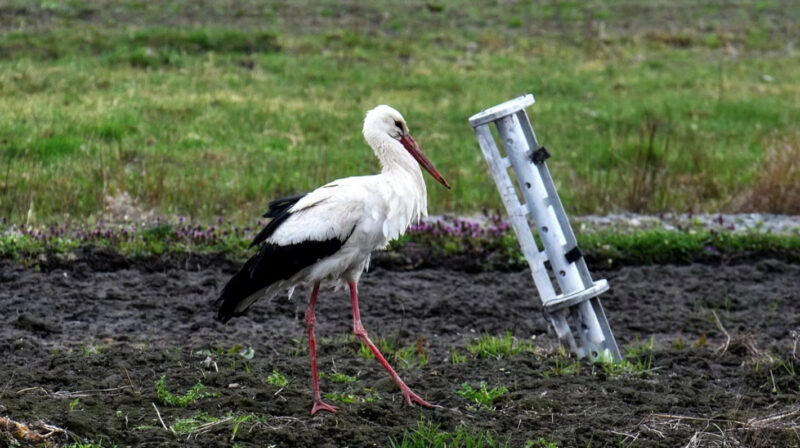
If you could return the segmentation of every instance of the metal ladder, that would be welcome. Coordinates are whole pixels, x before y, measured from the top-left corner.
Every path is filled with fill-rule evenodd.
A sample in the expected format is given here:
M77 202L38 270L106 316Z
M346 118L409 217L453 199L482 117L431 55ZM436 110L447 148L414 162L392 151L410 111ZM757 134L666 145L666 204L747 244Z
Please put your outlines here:
M588 356L593 361L620 361L621 356L598 296L610 288L605 278L593 282L545 162L550 155L545 147L540 147L525 110L536 101L530 93L487 109L469 118L509 216L510 221L529 265L546 314L549 318L561 343L580 358ZM501 155L490 128L494 122L507 158ZM525 205L521 203L508 171L509 166L513 168ZM546 265L547 260L560 291L557 295ZM545 251L540 251L533 236L535 226ZM570 318L575 326L578 337L577 343L570 326ZM528 214L533 219L533 227L527 218Z

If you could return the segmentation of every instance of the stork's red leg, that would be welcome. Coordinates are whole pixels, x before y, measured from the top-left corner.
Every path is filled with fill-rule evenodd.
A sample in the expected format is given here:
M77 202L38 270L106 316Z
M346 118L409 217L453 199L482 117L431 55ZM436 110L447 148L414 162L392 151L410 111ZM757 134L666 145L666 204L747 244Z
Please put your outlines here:
M366 344L375 356L389 373L395 382L400 388L405 401L412 407L414 402L427 407L435 407L423 399L411 390L403 381L382 355L379 350L369 338L361 322L358 304L357 289L356 282L349 282L351 300L353 309L354 331L356 337Z
M309 344L309 349L311 361L312 374L314 398L314 403L310 414L313 415L320 410L324 410L335 413L339 408L327 404L322 401L319 386L319 382L316 359L316 348L314 331L316 322L315 317L314 310L319 290L319 283L315 283L311 295L305 315Z

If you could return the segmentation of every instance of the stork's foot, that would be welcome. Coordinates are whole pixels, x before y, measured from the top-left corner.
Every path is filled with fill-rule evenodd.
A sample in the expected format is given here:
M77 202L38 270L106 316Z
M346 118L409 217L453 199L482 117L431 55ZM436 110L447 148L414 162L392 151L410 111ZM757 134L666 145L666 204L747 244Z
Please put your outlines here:
M315 400L311 411L311 415L313 415L317 412L321 410L327 411L331 413L335 413L339 410L337 407L327 404L320 400Z
M437 406L431 404L423 399L409 388L406 386L405 388L401 388L403 397L409 406L413 406L415 402L416 403L424 407L433 408Z

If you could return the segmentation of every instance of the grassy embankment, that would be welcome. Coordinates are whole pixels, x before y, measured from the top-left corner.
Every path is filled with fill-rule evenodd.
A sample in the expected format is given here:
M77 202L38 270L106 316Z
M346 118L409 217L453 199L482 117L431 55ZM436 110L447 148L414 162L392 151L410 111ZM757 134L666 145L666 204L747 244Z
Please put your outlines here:
M615 211L758 210L800 212L800 82L796 4L772 2L677 6L658 2L525 2L479 6L454 0L415 5L388 3L340 8L329 2L300 5L258 1L232 7L208 5L200 12L181 0L149 4L125 0L107 8L84 1L26 3L16 15L6 17L0 39L0 216L7 223L32 226L66 222L84 226L109 214L139 222L160 215L208 224L221 215L240 225L251 224L271 197L307 190L336 177L374 172L378 167L359 133L364 111L379 103L391 103L404 113L416 138L454 186L451 192L430 184L431 212L467 212L499 206L498 197L466 119L471 114L527 91L539 99L530 111L541 141L552 151L551 169L568 212L575 214ZM132 198L129 208L120 208L125 193Z
M244 260L254 253L248 246L257 228L240 227L224 223L210 226L183 224L178 226L167 224L143 228L132 226L99 226L88 228L70 229L51 227L41 231L9 232L0 235L0 258L12 258L24 264L36 265L44 255L65 256L83 246L93 246L110 249L129 256L138 257L158 256L167 253L204 253L223 252L230 258ZM800 260L800 234L773 234L754 231L745 233L709 230L700 228L673 231L655 228L630 232L603 231L578 234L579 244L588 259L610 265L624 263L653 263L711 261L744 255L753 256L770 256L790 260ZM483 226L455 218L413 227L410 232L391 244L388 251L399 254L413 253L416 246L422 246L431 259L455 256L468 256L475 259L484 270L525 268L526 264L512 229L499 218Z

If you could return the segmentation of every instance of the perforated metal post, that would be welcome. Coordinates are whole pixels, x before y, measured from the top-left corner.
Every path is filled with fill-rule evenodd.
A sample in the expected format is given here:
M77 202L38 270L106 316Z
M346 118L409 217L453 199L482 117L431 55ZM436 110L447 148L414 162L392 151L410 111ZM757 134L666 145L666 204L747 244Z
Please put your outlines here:
M545 161L550 156L545 147L540 147L525 110L536 101L528 94L487 109L469 118L496 184L525 257L530 267L545 310L562 344L580 357L588 356L594 361L602 358L619 361L621 357L598 296L610 287L605 279L593 281L584 260L567 217L557 193ZM507 157L502 156L490 129L493 122ZM520 191L525 203L521 203L508 171L509 166L513 169ZM540 251L533 236L534 226L545 248ZM557 294L546 265L548 261L559 290ZM577 341L570 326L570 321L574 324ZM533 222L533 228L528 219L528 214Z

